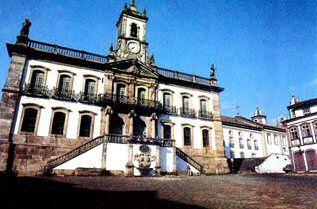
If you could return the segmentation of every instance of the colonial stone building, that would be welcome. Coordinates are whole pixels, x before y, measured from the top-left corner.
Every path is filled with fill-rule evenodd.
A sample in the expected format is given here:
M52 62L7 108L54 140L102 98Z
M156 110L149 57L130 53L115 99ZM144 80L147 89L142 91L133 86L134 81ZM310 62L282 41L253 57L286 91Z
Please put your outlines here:
M288 108L290 114L290 118L284 121L287 126L289 142L290 146L290 153L292 158L292 162L295 171L300 172L317 172L317 156L316 152L317 148L317 99L312 99L304 101L300 101L293 96L291 100L290 105L286 108Z
M286 128L283 126L276 126L267 124L266 116L257 108L257 109L251 119L251 120L241 116L237 116L233 118L224 116L222 116L223 130L224 140L225 144L226 154L228 158L262 158L267 157L272 154L289 155L288 143L287 139Z
M223 133L220 114L220 103L219 94L224 89L218 86L214 66L211 69L211 76L206 78L159 67L155 62L154 57L149 55L147 36L147 24L148 18L146 12L139 12L134 0L130 6L125 5L116 25L117 29L117 42L115 47L110 46L110 53L106 56L33 40L29 38L30 21L26 20L15 44L6 44L11 61L7 80L3 90L0 113L0 169L14 172L20 175L34 175L46 172L62 172L77 173L85 169L93 169L98 172L123 173L127 175L140 175L185 172L189 169L195 172L220 173L228 173L228 167L223 144Z

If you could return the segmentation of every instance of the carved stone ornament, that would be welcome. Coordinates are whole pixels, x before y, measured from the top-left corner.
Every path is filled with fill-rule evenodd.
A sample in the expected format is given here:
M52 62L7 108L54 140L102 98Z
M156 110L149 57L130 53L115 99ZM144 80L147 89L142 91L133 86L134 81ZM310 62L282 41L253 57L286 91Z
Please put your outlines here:
M27 38L29 34L29 30L32 24L29 20L30 19L25 19L24 24L23 22L22 28L20 32L21 37L22 36L26 36Z

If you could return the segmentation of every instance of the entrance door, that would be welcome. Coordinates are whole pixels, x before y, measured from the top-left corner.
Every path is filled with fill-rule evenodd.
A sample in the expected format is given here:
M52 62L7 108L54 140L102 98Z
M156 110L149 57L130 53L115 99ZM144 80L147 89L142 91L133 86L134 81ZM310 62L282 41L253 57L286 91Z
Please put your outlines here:
M306 160L309 172L310 171L317 170L317 159L316 150L312 149L308 149L310 150L306 150L305 155L306 153Z
M298 171L304 171L306 170L305 166L304 155L303 157L303 152L296 152L295 154L294 152L294 156L295 170Z

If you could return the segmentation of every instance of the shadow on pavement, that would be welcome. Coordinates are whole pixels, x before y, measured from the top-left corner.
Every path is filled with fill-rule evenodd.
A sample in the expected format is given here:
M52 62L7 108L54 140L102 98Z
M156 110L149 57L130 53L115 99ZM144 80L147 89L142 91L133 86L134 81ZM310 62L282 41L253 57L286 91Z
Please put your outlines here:
M64 183L42 178L24 177L9 177L0 174L0 209L7 209L65 209L119 209L124 208L153 209L159 208L166 209L173 208L187 209L192 208L203 209L202 207L175 202L167 200L158 199L158 195L157 191L151 191L147 190L139 191L116 191L94 190L76 187L74 184Z

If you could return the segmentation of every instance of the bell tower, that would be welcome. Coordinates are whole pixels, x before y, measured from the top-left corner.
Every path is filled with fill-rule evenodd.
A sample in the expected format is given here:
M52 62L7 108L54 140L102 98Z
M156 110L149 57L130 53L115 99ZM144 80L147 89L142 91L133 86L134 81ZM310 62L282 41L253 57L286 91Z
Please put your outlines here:
M146 37L147 23L148 19L145 9L142 13L137 10L137 6L135 0L133 0L131 5L129 7L126 3L123 10L116 25L117 29L117 47L116 54L117 58L122 59L137 59L143 63L147 63L148 57L148 52L147 54L148 45Z

